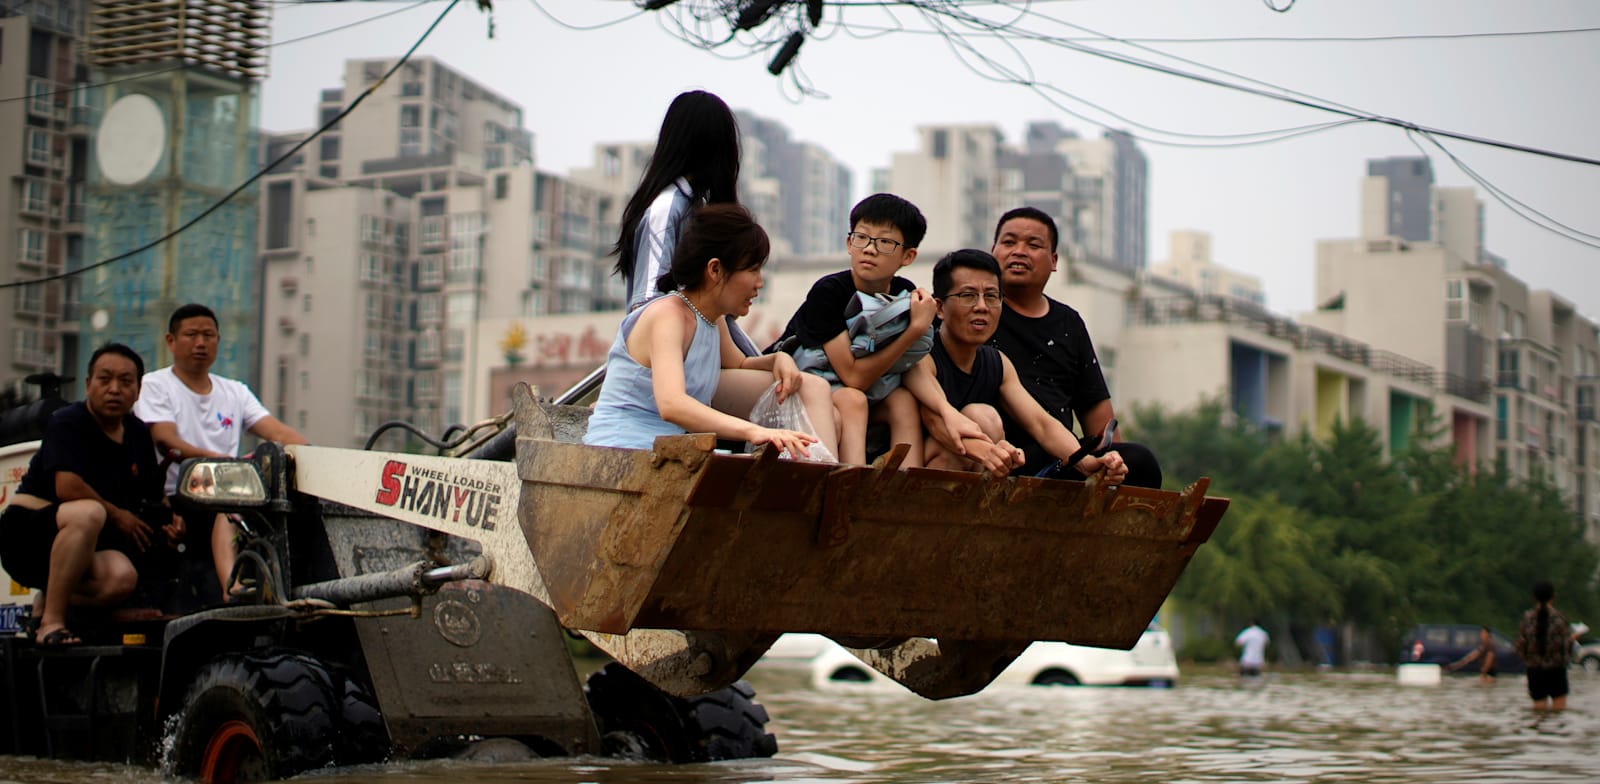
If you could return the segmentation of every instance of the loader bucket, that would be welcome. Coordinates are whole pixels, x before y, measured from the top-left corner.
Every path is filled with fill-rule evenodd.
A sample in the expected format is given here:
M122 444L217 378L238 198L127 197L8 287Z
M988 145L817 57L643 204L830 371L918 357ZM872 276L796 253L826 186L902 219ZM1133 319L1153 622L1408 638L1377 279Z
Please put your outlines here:
M899 470L897 451L875 466L848 466L781 460L769 449L751 455L718 453L711 434L661 437L650 451L597 447L552 440L549 427L531 427L519 418L517 462L522 485L518 517L558 619L569 628L616 634L642 628L754 634L816 631L867 649L909 637L998 642L1048 640L1127 649L1133 647L1195 552L1213 532L1229 501L1205 496L1206 478L1181 493L1076 482L919 469Z

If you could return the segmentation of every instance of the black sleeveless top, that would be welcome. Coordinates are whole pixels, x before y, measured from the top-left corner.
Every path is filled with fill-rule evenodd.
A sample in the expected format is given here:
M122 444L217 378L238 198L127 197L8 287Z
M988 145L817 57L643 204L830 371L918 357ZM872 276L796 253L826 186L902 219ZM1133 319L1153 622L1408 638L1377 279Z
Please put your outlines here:
M992 345L979 345L970 374L962 370L950 357L945 349L942 336L936 335L930 355L933 359L939 383L949 403L958 410L972 403L982 403L998 407L1000 403L1000 389L1003 378L1002 353Z

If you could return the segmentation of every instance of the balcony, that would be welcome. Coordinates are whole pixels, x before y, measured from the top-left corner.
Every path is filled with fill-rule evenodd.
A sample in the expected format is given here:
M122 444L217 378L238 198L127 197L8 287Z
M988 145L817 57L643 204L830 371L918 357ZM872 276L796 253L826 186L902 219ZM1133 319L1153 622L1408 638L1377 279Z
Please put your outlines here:
M280 289L283 294L287 296L292 296L296 294L300 283L296 277L285 277L280 280Z
M1575 407L1575 415L1578 421L1596 422L1600 420L1596 416L1596 407L1593 405L1583 405L1581 404Z
M1520 372L1514 371L1499 371L1496 375L1496 386L1501 388L1522 389Z
M285 335L292 335L296 329L295 324L292 319L285 317L281 317L278 323L279 331Z

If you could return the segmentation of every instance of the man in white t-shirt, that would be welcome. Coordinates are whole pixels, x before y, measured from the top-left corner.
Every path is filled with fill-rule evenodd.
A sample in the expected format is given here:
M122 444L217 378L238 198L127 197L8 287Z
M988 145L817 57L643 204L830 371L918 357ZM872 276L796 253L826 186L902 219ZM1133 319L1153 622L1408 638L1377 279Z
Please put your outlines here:
M217 355L220 337L216 315L204 305L188 304L177 309L170 318L165 343L174 360L171 366L144 374L142 392L133 412L148 425L160 457L176 457L166 476L165 493L175 495L179 469L178 461L198 457L237 457L243 430L262 439L288 444L308 444L299 432L271 416L246 384L209 373ZM214 563L225 598L235 555L235 527L219 515L212 528L211 547Z
M1253 621L1252 625L1241 631L1236 637L1234 645L1243 648L1239 660L1239 672L1241 676L1259 676L1265 663L1265 654L1270 638L1268 634L1260 625L1258 621Z

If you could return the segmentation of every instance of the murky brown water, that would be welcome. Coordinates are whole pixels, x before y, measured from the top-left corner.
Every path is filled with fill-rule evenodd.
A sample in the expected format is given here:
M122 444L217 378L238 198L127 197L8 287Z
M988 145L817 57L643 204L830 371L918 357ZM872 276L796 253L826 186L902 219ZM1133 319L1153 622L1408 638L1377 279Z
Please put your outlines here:
M1437 687L1401 687L1392 673L1273 674L1249 685L1225 674L1186 674L1180 686L1173 690L993 688L970 698L930 703L893 687L849 686L817 692L797 673L756 671L751 678L772 715L781 750L776 759L673 767L580 758L493 765L439 761L340 771L301 779L331 784L503 782L886 782L1328 782L1600 782L1600 678L1575 673L1568 711L1548 716L1530 711L1520 676L1484 688L1470 678L1450 678ZM121 767L0 758L0 781L156 783L160 778L152 772Z

